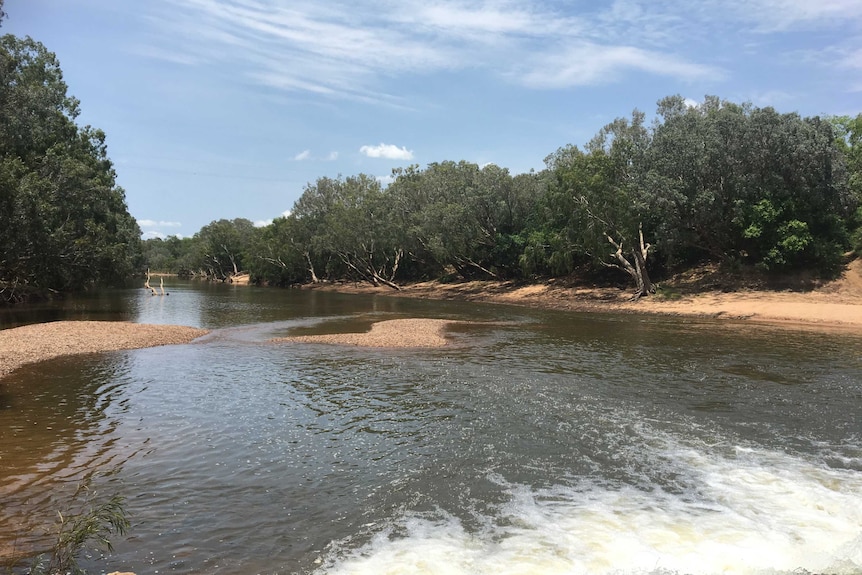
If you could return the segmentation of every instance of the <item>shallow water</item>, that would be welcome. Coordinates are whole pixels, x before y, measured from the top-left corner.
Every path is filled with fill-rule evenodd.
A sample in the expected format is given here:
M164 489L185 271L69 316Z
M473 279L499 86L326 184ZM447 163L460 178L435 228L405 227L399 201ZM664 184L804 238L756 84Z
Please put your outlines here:
M40 312L42 317L111 318L207 327L214 333L193 344L59 359L21 369L0 384L0 546L45 545L26 534L48 526L81 477L94 471L112 472L93 481L98 493L123 493L133 526L111 556L84 561L90 571L134 570L138 573L766 573L815 572L862 573L862 338L737 324L650 317L552 313L501 306L176 283L167 298L153 298L141 290L113 292ZM454 329L452 347L428 350L379 350L305 344L273 344L266 341L300 328L319 332L362 328L373 320L412 316L439 317L474 322Z

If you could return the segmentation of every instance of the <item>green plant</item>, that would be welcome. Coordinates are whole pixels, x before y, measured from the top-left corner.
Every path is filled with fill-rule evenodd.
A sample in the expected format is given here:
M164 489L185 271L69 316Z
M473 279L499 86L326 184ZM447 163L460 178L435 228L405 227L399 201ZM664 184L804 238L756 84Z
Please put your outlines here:
M105 500L93 489L89 477L76 490L72 498L72 512L57 512L58 520L53 536L54 540L50 551L34 557L26 573L30 575L81 575L87 572L78 565L79 554L89 542L107 551L112 551L111 535L124 535L130 525L124 507L124 498L116 494ZM13 571L7 566L8 573Z

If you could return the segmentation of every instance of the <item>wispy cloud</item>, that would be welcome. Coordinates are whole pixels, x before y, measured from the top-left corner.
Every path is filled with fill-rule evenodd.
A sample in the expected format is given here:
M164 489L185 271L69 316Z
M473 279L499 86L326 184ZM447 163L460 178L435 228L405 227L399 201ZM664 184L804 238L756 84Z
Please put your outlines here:
M701 42L705 30L713 35L733 37L741 31L754 35L786 30L820 28L839 22L862 20L862 3L858 0L657 0L616 0L609 4L581 4L576 11L557 2L498 0L331 0L323 3L310 0L275 3L264 0L187 0L180 5L165 0L147 4L155 25L153 47L141 53L190 65L237 65L247 80L283 91L400 105L398 97L383 88L392 77L433 74L470 68L484 70L512 82L536 89L557 89L614 82L630 71L688 80L722 76L711 55L694 56L689 44Z
M530 70L523 74L524 83L539 88L561 88L570 86L604 84L613 82L624 72L634 70L665 76L673 76L692 79L706 77L714 77L722 75L721 71L710 66L692 64L679 57L631 47L616 47L611 49L592 43L581 43L568 47L558 54L546 55Z
M845 22L862 18L862 2L854 0L737 0L731 3L738 17L752 20L757 23L758 29L762 32L769 32L803 28L811 29L831 25L836 22Z
M838 65L848 69L862 70L862 47L844 51L840 56L838 60Z
M363 154L371 158L380 158L400 160L410 160L414 158L413 150L407 150L406 147L399 147L392 145L382 143L376 146L365 145L361 147L359 151Z
M293 161L308 161L313 160L330 161L334 161L338 159L339 155L337 151L333 151L324 156L320 157L315 157L310 150L305 150L294 156Z

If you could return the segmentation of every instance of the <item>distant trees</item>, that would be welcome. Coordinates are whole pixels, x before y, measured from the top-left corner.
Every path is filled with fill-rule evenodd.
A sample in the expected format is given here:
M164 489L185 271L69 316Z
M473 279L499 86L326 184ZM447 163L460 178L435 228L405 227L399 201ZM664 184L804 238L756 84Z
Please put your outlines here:
M246 220L212 222L192 238L148 241L151 263L168 250L173 262L221 279L246 267L255 280L279 285L345 279L398 288L399 281L446 277L506 279L564 275L579 267L596 271L615 267L631 277L635 298L654 292L653 275L708 261L734 266L752 266L769 273L807 269L827 275L839 270L842 254L861 221L860 188L862 116L827 119L811 118L708 98L694 107L676 95L660 101L652 124L640 112L612 121L582 148L566 145L547 157L544 171L514 176L499 166L450 161L396 169L388 187L369 175L318 179L308 184L289 215L257 230ZM168 240L183 249L165 250Z
M140 265L140 229L128 212L123 190L116 185L113 167L107 156L104 132L93 128L76 126L75 119L79 112L77 100L69 96L56 57L41 44L31 39L5 35L0 38L0 303L16 302L57 293L81 289L93 284L120 282Z

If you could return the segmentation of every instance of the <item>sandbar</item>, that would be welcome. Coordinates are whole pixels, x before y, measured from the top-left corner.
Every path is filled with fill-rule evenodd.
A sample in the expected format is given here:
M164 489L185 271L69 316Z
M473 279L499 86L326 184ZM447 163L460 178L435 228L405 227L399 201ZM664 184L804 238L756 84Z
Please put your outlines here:
M187 343L208 333L208 330L184 326L168 325L140 324L128 322L96 321L59 321L29 325L0 330L0 378L24 365L68 355L132 349Z
M380 321L372 324L370 331L361 333L346 333L292 336L273 339L274 342L320 343L369 347L392 348L429 348L446 346L448 341L444 334L447 327L458 322L442 319L409 318Z

